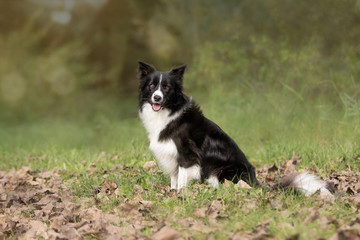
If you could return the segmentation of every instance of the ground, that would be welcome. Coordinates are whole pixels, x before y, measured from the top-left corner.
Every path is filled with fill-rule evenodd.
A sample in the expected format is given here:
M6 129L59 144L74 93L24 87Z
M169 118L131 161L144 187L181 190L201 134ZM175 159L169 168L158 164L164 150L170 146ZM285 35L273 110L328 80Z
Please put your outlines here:
M99 184L85 184L83 176L77 174L69 175L63 171L54 169L50 171L34 170L30 167L23 167L17 170L0 171L0 239L186 239L360 239L360 220L359 216L360 202L360 173L352 171L350 165L347 170L330 172L323 180L328 182L334 192L334 198L323 197L319 193L308 198L291 192L280 192L279 190L253 189L243 182L236 184L225 182L217 190L203 184L195 183L180 192L170 191L169 180L159 171L155 161L148 161L141 167L128 166L124 164L118 164L109 169L98 167L94 164L90 165L85 173L89 179L100 178ZM279 165L263 166L256 171L261 182L271 184L283 176L297 170L302 158L293 152L292 158L283 160ZM100 153L98 159L106 158L107 153ZM47 158L47 155L38 157L38 161ZM316 173L315 168L305 170ZM360 161L360 156L354 156L356 161ZM339 159L340 162L347 159Z

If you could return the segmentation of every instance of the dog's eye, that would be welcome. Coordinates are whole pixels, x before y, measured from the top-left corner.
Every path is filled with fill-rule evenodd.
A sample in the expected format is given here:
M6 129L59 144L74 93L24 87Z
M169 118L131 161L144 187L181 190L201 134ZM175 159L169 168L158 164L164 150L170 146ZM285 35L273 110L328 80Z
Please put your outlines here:
M169 85L168 87L167 85L165 88L166 91L169 91L170 89Z
M151 83L150 88L154 89L152 88L155 88L155 86L156 85L152 84Z

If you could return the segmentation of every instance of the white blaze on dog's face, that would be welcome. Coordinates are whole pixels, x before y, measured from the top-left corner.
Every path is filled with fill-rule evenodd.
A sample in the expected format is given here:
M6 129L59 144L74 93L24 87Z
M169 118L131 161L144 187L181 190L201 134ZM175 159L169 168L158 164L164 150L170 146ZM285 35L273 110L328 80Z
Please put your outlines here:
M161 89L162 75L163 74L160 74L160 78L158 86L156 90L152 95L151 99L152 103L152 107L154 111L159 111L161 109L161 105L163 101L164 97L164 95Z

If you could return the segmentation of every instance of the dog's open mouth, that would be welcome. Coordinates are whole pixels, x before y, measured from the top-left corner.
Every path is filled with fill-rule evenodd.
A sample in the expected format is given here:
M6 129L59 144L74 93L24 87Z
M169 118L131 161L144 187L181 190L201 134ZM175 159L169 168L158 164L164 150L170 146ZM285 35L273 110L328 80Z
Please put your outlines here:
M161 109L161 104L154 103L153 105L152 103L152 106L153 110L157 112L158 111Z

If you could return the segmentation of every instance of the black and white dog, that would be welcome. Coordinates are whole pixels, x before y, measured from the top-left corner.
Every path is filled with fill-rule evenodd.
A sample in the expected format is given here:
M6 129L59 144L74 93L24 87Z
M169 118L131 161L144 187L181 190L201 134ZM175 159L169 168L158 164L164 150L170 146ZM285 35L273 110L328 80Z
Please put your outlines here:
M190 181L195 180L207 183L216 188L225 179L235 182L242 180L253 186L258 186L259 184L256 178L255 169L232 139L218 126L203 115L198 105L183 92L183 74L187 65L182 65L174 68L168 72L157 71L153 66L140 61L138 70L140 75L139 94L139 115L147 131L150 142L150 149L157 159L161 169L171 177L171 188L179 190L187 185ZM291 187L301 191L306 195L310 195L319 190L330 195L324 184L313 175L305 173L286 178L282 187Z

